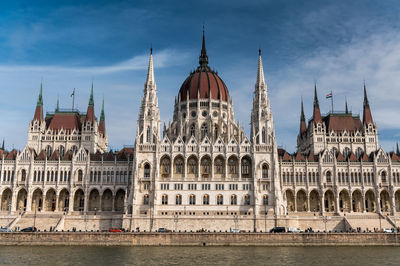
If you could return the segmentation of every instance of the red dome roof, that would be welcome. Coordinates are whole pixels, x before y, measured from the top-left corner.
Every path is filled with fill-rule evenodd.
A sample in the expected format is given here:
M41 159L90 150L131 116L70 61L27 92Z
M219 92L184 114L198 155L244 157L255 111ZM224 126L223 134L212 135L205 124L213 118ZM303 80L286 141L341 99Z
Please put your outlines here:
M221 100L227 102L229 99L229 95L228 90L225 84L216 72L212 71L208 65L208 58L206 49L205 44L205 39L204 28L203 33L202 47L201 54L199 58L199 66L196 71L192 72L189 76L183 83L180 89L179 94L181 101L186 101L188 94L189 96L189 100L200 98L201 99L209 99L211 94L211 99L217 100Z
M229 101L229 96L228 89L218 74L211 70L207 67L199 67L195 72L191 73L189 77L184 81L180 89L179 94L181 101L186 101L188 93L189 95L189 100L200 98L201 99L209 99L211 94L212 99L216 100Z

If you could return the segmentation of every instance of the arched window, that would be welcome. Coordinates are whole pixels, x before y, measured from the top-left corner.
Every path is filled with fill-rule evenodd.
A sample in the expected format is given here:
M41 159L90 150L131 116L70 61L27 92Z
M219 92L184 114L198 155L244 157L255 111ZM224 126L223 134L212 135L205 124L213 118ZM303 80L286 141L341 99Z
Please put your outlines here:
M203 196L203 205L209 205L209 194L208 196L207 194Z
M268 166L267 164L263 164L262 169L262 178L267 179L268 177Z
M214 135L215 141L217 139L219 134L218 135L219 130L218 132L218 127L216 124L214 127Z
M147 194L146 193L143 197L143 204L145 205L149 205L149 195Z
M178 174L183 174L183 160L181 158L177 158L175 161L175 173Z
M177 196L176 194L176 205L182 205L182 197L179 193Z
M74 146L71 147L71 151L75 154L78 150L78 147L74 145Z
M196 203L196 199L195 195L191 194L189 197L189 204L191 205L195 205Z
M169 158L163 158L161 162L161 171L163 176L168 176L170 173L170 162Z
M229 175L230 174L237 174L237 164L235 159L231 158L230 158L228 162Z
M264 195L263 198L263 205L268 205L268 195Z
M188 162L189 170L189 174L196 174L197 172L197 162L194 158L190 158Z
M24 182L25 182L26 178L26 170L24 169L22 169L21 176L21 181Z
M202 139L206 136L208 135L208 126L204 123L201 127L201 139Z
M150 176L150 166L147 162L144 166L144 176L145 178L149 178Z
M83 178L83 171L82 170L78 170L78 182L82 182Z
M231 205L237 205L237 196L235 195L231 195Z
M363 153L363 149L359 147L358 147L355 152L356 157L359 158L360 158Z
M386 176L386 172L384 171L382 171L381 175L381 179L382 183L386 183L387 181Z
M166 194L162 195L162 205L167 205L168 203L168 195L164 195Z
M241 167L242 177L248 178L250 177L250 173L251 167L250 160L247 158L243 158L242 160Z
M350 154L350 148L346 147L343 152L343 155L346 159Z
M149 125L147 128L146 138L147 136L147 142L150 143L151 141L151 130Z
M190 136L194 136L195 138L195 131L196 133L195 124L192 124L190 127Z
M202 174L206 174L206 175L210 174L210 160L208 158L204 158L201 160Z
M46 148L46 153L47 157L50 157L52 154L52 149L50 145L49 144Z
M223 196L219 194L218 196L217 194L217 205L223 205Z
M217 158L215 161L215 173L218 174L222 174L224 173L223 164L223 160L222 162L221 158Z
M244 205L250 205L250 194L249 196L248 194L244 196Z
M60 145L62 146L59 146L59 149L60 157L64 157L65 153L65 149L64 146Z
M266 143L266 134L265 127L263 127L262 132L262 143Z
M326 179L327 183L331 183L332 182L331 177L331 173L332 172L328 171L326 173Z

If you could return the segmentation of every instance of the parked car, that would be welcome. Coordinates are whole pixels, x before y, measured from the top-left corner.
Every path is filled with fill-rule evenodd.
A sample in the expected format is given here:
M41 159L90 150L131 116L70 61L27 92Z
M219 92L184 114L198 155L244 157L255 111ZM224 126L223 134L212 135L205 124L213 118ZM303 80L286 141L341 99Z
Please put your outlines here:
M294 228L290 227L288 228L288 232L293 233L299 233L304 232L298 228Z
M26 227L28 228L24 228L19 231L21 232L36 232L37 230L37 228L35 227Z
M271 233L284 233L286 232L286 228L284 227L275 227L271 229L270 232Z
M165 228L159 228L157 231L161 233L168 233L172 231Z
M12 230L8 228L2 228L1 226L0 231L1 232L12 232Z
M240 229L233 228L229 231L232 233L240 233Z
M382 232L387 233L393 233L393 229L385 228L384 229L383 227Z
M111 228L110 227L109 232L123 232L123 230L121 229L115 228Z

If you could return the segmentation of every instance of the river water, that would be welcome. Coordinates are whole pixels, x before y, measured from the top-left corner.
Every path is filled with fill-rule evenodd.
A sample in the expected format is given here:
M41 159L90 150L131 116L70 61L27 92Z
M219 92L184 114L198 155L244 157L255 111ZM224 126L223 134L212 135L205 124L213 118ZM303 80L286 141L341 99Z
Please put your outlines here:
M0 265L7 265L252 265L370 265L400 265L400 248L392 247L133 247L59 246L0 246Z

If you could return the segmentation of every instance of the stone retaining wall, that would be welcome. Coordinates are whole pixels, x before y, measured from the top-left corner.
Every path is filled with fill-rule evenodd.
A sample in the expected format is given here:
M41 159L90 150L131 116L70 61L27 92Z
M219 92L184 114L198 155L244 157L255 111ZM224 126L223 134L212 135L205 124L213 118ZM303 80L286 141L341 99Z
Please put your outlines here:
M137 246L199 246L302 246L377 246L400 246L400 234L388 233L333 233L329 234L319 233L304 233L298 234L288 233L280 234L258 233L151 233L82 233L78 232L74 233L62 232L53 233L47 232L39 232L35 233L0 233L0 245L114 245Z

